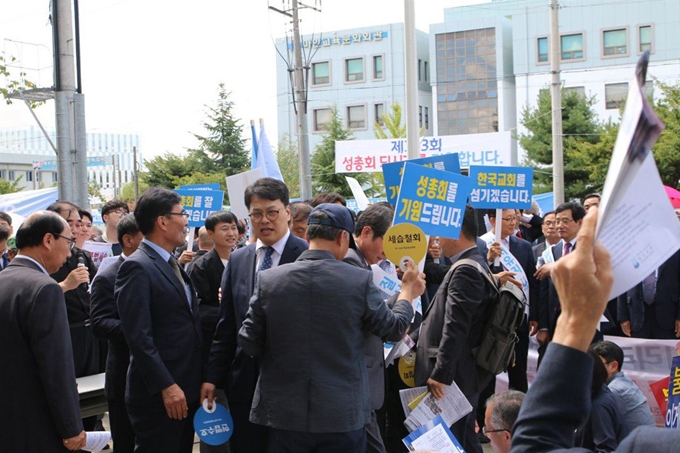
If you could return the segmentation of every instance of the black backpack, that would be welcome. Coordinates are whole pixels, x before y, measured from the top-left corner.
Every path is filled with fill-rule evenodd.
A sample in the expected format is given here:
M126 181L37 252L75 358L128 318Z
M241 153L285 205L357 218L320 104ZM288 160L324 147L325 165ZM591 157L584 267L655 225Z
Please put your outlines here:
M453 264L453 269L463 265L472 266L480 272L496 294L492 306L488 308L489 318L484 328L481 344L472 351L476 358L476 365L496 375L507 370L514 356L514 348L518 341L516 333L523 319L524 314L525 298L523 291L512 283L507 283L499 288L497 284L488 271L476 261L469 259L462 259Z

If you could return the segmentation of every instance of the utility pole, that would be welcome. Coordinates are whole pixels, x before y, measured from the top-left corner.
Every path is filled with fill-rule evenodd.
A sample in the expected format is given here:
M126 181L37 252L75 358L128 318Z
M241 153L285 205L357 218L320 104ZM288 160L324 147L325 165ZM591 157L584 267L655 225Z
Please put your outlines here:
M404 0L405 30L404 29L405 43L405 59L404 66L406 85L405 84L406 98L406 103L405 108L406 114L408 159L415 159L420 156L419 149L418 101L417 58L415 28L415 7L414 0Z
M551 83L552 139L553 181L554 204L555 208L564 202L564 166L563 145L562 122L561 89L560 67L561 51L561 40L559 32L559 28L558 13L559 9L558 0L551 0L550 6L551 10L550 19L550 61Z
M294 61L294 101L296 105L297 132L298 138L299 160L299 167L301 200L312 199L311 171L309 142L309 134L307 116L307 107L306 90L303 69L301 42L299 26L298 8L298 4L297 0L292 0L293 39Z

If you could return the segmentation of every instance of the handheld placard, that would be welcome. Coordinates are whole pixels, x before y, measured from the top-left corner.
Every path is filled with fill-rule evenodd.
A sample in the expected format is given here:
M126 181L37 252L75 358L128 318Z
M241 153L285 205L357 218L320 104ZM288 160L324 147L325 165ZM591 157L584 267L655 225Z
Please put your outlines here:
M383 246L385 254L389 260L403 271L406 271L405 261L411 261L415 267L424 259L427 251L427 238L421 229L414 225L407 223L402 223L392 226L385 234L383 240Z
M224 406L213 402L212 409L208 409L208 403L206 398L202 405L197 411L194 417L194 429L200 440L209 445L221 445L227 442L230 438L233 432L233 420L230 414Z

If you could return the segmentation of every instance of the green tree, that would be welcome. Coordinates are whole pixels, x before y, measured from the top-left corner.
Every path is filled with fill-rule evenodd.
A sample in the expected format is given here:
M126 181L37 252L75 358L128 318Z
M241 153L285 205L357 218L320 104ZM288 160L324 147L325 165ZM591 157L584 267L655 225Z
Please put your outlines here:
M218 97L216 108L207 106L207 120L203 122L203 127L207 131L206 135L193 134L199 141L199 148L189 150L189 155L195 159L197 164L197 169L203 172L218 173L228 176L242 172L249 169L250 161L249 153L245 148L245 141L242 137L242 125L239 124L239 120L234 118L232 111L234 104L229 99L229 94L223 84L219 84Z
M574 91L562 90L562 101L565 199L579 198L593 190L593 185L590 180L590 176L580 148L587 145L599 142L603 128L592 108L595 101L595 97L585 97ZM523 108L520 123L529 130L527 134L520 134L518 138L520 144L527 153L524 165L535 167L534 180L534 193L542 193L552 191L552 137L551 102L550 93L543 89L538 96L538 106Z
M663 183L672 187L677 188L680 182L680 81L675 84L668 84L655 80L655 86L659 88L661 92L659 99L655 106L655 110L660 119L664 122L665 128L653 149L656 162Z
M311 158L312 181L313 191L315 194L322 193L335 192L349 198L353 198L352 192L346 181L345 176L354 177L363 186L370 180L366 173L339 174L335 172L335 142L342 140L349 140L353 139L353 134L348 130L344 128L342 120L336 108L334 106L331 110L331 120L327 128L327 133L324 134L321 142L316 146L315 151ZM365 191L368 196L371 196L376 190L372 187Z
M397 102L390 105L390 112L385 112L381 114L381 118L385 126L381 126L377 121L374 121L374 134L377 139L400 138L405 138L406 136L407 128L405 124L402 125L402 106Z
M288 134L284 134L279 141L277 149L276 157L278 165L284 180L289 190L291 198L295 198L300 197L299 170L299 153L296 144Z
M88 185L88 196L92 197L96 197L100 199L100 200L104 200L104 197L101 192L101 186L94 180L89 180Z
M176 186L175 179L189 176L199 171L199 165L195 157L191 156L182 157L167 152L164 156L157 156L150 160L145 161L146 171L140 173L140 180L149 186L163 186L173 190Z
M0 76L6 77L6 82L5 87L0 87L0 94L4 97L7 104L12 104L12 99L8 98L9 94L19 91L36 88L36 84L26 79L26 73L21 70L18 74L18 79L13 76L10 69L10 63L15 62L17 57L5 55L4 53L0 55ZM34 108L44 103L46 101L29 101L29 105Z
M134 181L131 181L123 186L120 192L119 196L121 200L127 203L131 203L135 202ZM151 187L144 182L140 181L138 187L140 196L147 190Z
M24 175L21 175L18 179L12 182L0 178L0 195L14 193L18 192L22 190L19 186L20 182Z

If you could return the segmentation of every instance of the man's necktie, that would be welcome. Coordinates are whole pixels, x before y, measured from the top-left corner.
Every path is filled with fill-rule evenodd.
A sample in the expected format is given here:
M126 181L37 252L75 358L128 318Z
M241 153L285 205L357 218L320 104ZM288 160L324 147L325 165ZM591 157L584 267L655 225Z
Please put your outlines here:
M185 282L180 270L179 266L174 256L171 256L168 262L181 285L184 286Z
M572 244L569 242L565 242L564 245L563 255L568 255L571 251Z
M258 269L257 270L258 273L263 270L270 269L272 266L272 261L271 256L274 250L274 248L270 246L266 246L268 247L264 247L265 253L265 254L262 260Z
M656 289L656 272L653 272L643 280L643 299L646 305L650 305L654 302Z
M1 261L0 269L4 269L8 266L9 262L8 255L6 251L5 253L3 253Z

